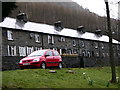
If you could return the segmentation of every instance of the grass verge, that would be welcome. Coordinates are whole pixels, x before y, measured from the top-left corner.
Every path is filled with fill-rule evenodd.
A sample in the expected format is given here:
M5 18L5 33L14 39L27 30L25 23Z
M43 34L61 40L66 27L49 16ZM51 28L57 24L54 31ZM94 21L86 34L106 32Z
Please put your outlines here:
M30 69L18 70L6 71L2 71L2 88L118 88L119 83L113 84L109 83L109 82L111 79L111 71L110 67L100 67L96 68L64 68L60 70L55 69L56 73L49 73L50 69ZM118 73L117 71L117 75L118 77Z

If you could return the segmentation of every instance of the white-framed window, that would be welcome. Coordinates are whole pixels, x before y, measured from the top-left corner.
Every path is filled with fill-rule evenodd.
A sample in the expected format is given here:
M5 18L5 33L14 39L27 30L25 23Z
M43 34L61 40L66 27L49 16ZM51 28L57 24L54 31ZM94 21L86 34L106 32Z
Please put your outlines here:
M98 43L97 42L93 43L95 44L95 49L98 49Z
M34 50L34 48L32 47L27 47L27 55L31 54Z
M105 44L101 43L101 48L104 49L104 45Z
M82 56L86 56L86 51L84 50L82 50Z
M33 33L28 34L30 35L30 39L34 38L35 34Z
M19 55L22 56L26 56L26 47L20 47L19 45Z
M109 53L107 53L106 54L109 58Z
M48 44L54 44L54 37L52 35L48 35Z
M80 46L81 48L85 47L85 45L84 41L80 41Z
M77 54L77 50L75 49L73 49L72 52L73 54Z
M99 53L97 52L96 51L96 56L99 57Z
M61 37L61 42L65 42L65 37Z
M120 46L118 44L117 46L117 50L119 51L120 50Z
M91 54L89 50L87 50L87 56L90 57L91 57Z
M16 56L17 55L16 50L16 46L12 46L8 45L8 56Z
M76 46L76 40L73 40L73 46Z
M35 34L35 42L40 42L40 35L39 34Z
M105 53L103 51L102 56L105 57Z
M11 30L7 30L7 36L8 40L13 40L13 32Z
M72 50L70 49L68 49L68 54L72 54Z

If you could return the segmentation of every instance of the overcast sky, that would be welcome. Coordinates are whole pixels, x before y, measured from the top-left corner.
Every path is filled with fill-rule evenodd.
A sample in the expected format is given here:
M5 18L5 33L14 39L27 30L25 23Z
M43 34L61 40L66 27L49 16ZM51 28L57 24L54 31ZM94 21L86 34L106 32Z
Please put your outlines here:
M106 16L106 8L104 0L71 0L77 2L78 4L85 8L87 8L91 11L96 13L97 14L101 16ZM120 1L120 0L107 0L109 1L110 15L112 18L118 18L118 1Z

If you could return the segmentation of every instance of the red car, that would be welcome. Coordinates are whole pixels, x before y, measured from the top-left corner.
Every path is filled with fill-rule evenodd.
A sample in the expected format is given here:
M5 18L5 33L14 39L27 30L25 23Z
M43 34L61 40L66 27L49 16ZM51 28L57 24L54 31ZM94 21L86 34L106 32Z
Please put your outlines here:
M35 51L26 57L20 60L19 65L21 69L26 67L30 68L28 67L40 67L44 69L47 67L54 66L56 66L60 68L61 69L63 67L62 60L61 56L59 54L56 50L52 50L44 49L45 50L41 50Z

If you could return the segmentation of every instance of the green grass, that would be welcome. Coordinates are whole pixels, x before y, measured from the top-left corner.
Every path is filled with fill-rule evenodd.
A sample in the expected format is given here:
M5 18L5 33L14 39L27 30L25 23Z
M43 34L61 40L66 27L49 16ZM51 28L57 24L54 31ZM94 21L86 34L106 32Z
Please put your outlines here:
M103 67L105 68L100 67L98 68L70 68L75 73L68 73L68 68L64 68L61 70L56 70L57 73L49 73L49 70L51 69L27 69L21 70L3 71L2 74L2 86L3 88L118 88L118 83L114 84L109 83L108 87L107 86L108 82L111 78L111 71L110 67ZM92 80L92 83L90 83L89 80L90 80ZM82 73L86 73L85 75ZM88 77L90 79L88 80Z

